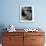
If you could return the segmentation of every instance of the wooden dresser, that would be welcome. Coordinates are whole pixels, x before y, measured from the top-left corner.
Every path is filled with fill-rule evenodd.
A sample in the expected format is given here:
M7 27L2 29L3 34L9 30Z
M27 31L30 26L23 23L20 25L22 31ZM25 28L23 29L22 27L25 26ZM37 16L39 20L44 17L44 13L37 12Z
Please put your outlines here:
M3 40L2 45L5 46L44 46L44 40L45 42L44 38L45 39L44 35L45 37L45 33L43 32L28 32L20 31L22 32L19 31L17 32L3 32Z

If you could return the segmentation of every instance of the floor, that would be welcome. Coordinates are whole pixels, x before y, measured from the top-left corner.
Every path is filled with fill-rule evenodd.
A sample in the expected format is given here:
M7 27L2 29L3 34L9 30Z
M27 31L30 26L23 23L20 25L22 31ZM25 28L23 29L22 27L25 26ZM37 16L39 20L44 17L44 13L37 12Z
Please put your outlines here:
M2 46L2 44L0 44L0 46Z

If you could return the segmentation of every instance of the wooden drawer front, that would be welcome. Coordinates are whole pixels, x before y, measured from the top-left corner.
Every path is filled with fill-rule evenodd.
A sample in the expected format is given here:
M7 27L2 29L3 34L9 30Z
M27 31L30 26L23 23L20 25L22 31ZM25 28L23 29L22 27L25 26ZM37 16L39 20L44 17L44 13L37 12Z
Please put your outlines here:
M23 32L4 32L3 35L6 36L23 36Z
M15 44L2 44L2 46L23 46L23 44L19 44L21 43L17 44L13 43Z
M36 36L40 35L38 36L44 35L44 32L26 32L25 31L24 36L28 35L26 36L32 35L36 35L34 36L38 35Z
M31 46L32 42L32 39L31 41L32 37L28 36L25 36L24 39L24 46Z
M24 46L44 46L44 36L24 36Z
M44 36L32 36L32 44L43 44L44 42Z
M5 36L3 39L3 45L5 45L5 44L10 46L12 44L13 45L17 45L22 46L23 44L23 37L21 36L7 36L9 37Z
M32 46L45 46L42 44L32 44Z
M9 39L9 38L4 36L3 39L3 44L4 44L8 43Z

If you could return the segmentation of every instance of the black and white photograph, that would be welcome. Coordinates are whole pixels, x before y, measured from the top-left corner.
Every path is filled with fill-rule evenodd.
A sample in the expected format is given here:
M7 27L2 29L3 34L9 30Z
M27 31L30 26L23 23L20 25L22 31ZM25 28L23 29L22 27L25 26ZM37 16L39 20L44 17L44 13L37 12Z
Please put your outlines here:
M20 21L23 22L32 22L34 17L34 14L33 16L34 12L33 14L33 8L30 4L30 6L26 5L22 6L20 8Z

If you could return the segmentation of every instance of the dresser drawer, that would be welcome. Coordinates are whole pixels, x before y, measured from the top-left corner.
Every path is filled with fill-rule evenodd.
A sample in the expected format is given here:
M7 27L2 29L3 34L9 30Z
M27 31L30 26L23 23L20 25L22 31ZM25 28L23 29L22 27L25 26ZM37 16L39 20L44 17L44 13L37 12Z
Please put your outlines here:
M11 43L6 44L2 43L4 44L1 46L23 46L23 43L18 43L20 44L16 43L18 44L14 43L10 44Z
M23 46L23 37L19 36L12 37L8 36L10 37L5 37L3 40L3 46Z
M23 41L23 36L4 36L3 39L3 43L7 43L6 44L10 43L14 43L19 41L19 42Z
M32 46L44 46L44 44L32 44Z
M43 44L44 42L44 36L32 36L32 43L35 44Z
M23 32L4 32L3 35L8 36L23 36Z
M42 36L40 35L44 36L45 33L43 32L26 32L25 31L24 36L32 36L30 35L35 36Z

